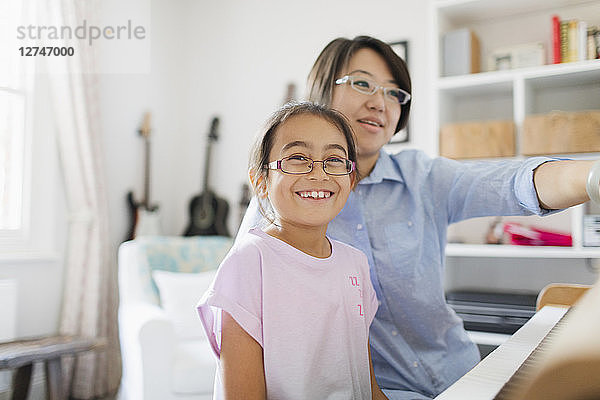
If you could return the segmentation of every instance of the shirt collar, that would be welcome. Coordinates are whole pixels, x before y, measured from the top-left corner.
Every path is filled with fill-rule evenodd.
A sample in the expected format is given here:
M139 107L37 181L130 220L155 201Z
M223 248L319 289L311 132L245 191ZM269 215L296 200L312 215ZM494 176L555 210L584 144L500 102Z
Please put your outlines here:
M399 182L404 182L399 166L394 161L391 155L382 149L380 149L379 156L373 169L370 174L362 179L358 184L373 184L382 182L384 180L391 180Z

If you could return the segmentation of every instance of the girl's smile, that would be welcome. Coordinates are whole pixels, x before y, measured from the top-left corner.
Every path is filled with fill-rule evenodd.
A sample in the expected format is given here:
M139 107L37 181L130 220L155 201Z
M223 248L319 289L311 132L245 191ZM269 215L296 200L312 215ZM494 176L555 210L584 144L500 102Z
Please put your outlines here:
M333 192L326 190L307 190L309 191L295 192L302 198L309 199L313 199L317 200L322 199L328 199L333 193Z

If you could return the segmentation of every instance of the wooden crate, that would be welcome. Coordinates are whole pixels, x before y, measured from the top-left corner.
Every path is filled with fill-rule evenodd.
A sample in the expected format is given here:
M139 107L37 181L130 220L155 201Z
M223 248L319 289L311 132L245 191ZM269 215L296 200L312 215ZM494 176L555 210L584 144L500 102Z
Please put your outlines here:
M440 134L440 155L445 157L457 159L501 157L509 157L515 155L515 126L513 121L503 121L496 121L468 122L446 124L441 127Z
M600 111L568 112L555 111L547 114L531 115L525 118L522 137L522 153L526 155L559 154L586 152L600 152Z

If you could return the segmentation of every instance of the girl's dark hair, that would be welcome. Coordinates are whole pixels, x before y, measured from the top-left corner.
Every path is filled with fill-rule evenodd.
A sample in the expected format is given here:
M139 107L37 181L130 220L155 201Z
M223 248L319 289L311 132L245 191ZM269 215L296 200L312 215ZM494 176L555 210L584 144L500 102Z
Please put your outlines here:
M359 49L368 48L376 52L384 59L391 71L392 76L400 88L411 94L411 81L406 62L396 54L392 48L386 43L369 36L358 36L353 39L339 38L333 40L323 49L313 66L307 80L308 100L322 104L331 105L333 88L336 80L342 77L343 71L352 57ZM410 112L411 99L405 104L401 106L401 114L395 132L401 131L407 125Z
M305 102L290 102L286 104L273 113L256 139L250 155L249 168L251 179L251 184L259 202L261 212L266 218L270 219L266 209L270 207L268 201L264 204L261 194L267 179L269 170L265 166L270 162L269 157L275 138L278 129L289 120L297 116L309 115L318 117L328 122L340 131L344 136L346 140L348 148L348 159L357 163L357 153L354 134L349 122L343 114L324 105L307 101ZM352 172L355 176L354 182L359 182L359 178L357 168Z

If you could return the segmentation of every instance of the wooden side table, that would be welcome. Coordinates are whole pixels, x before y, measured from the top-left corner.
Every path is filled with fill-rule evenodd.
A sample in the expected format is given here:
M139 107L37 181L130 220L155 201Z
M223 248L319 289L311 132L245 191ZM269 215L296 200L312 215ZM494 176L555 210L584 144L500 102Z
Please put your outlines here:
M62 384L61 357L67 355L72 355L82 352L99 350L105 346L105 341L101 339L73 336L50 336L46 337L26 339L0 343L0 369L16 369L13 379L12 400L26 400L29 392L33 363L38 362L44 362L45 366L47 396L48 400L63 400L67 398L68 394Z

